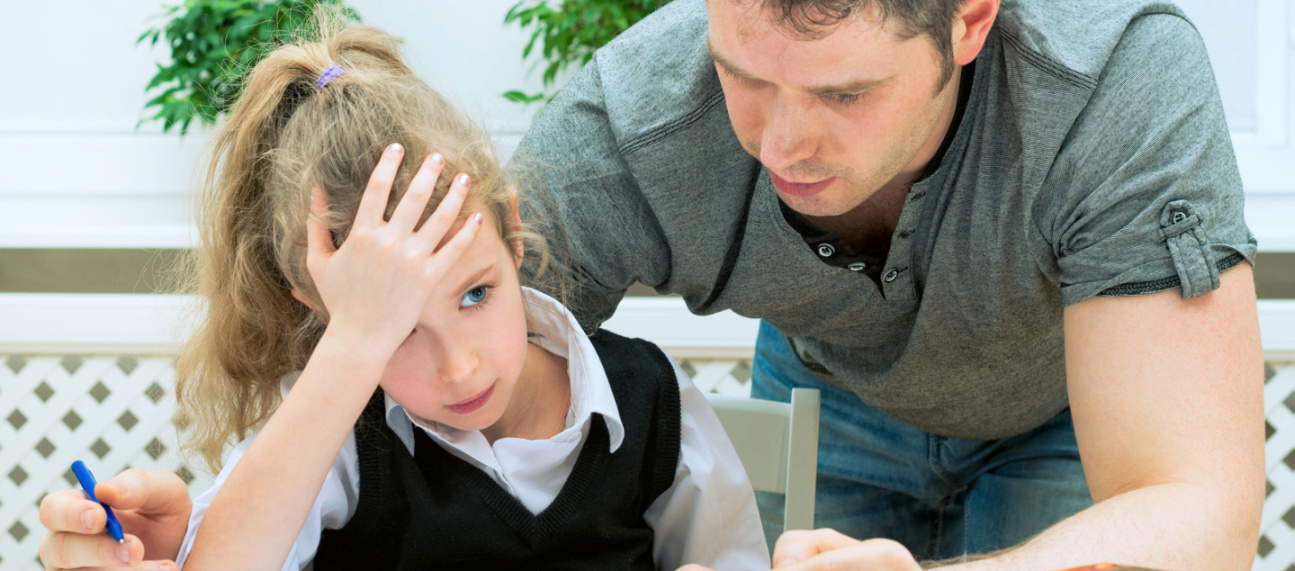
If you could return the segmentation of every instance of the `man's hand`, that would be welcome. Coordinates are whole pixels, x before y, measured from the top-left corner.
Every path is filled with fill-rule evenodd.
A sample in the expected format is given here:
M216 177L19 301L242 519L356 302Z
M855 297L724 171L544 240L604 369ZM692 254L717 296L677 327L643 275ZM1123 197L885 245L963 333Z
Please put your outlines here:
M810 531L803 530L789 531L781 535L776 543L772 559L775 569L791 571L804 571L838 569L867 569L873 571L920 571L920 567L910 552L900 543L887 539L856 540L831 529L824 528Z
M111 507L127 534L124 544L119 544L105 533L106 514L100 505L87 499L80 490L68 490L50 493L40 503L40 522L50 531L40 546L40 558L48 571L86 567L146 570L175 570L174 560L186 532L192 504L187 487L179 477L170 472L130 469L94 487L96 496Z
M900 543L887 539L857 540L827 528L810 531L789 531L781 535L777 541L772 559L775 569L787 571L821 571L841 569L866 569L870 571L921 571L920 567L910 552ZM704 567L697 565L687 565L677 571L710 571Z

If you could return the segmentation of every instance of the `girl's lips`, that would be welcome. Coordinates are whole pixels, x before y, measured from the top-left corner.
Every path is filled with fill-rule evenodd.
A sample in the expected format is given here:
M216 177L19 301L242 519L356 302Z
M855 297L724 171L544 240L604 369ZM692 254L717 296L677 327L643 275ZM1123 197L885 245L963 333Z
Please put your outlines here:
M446 406L450 411L457 414L467 414L473 412L486 404L492 394L495 387L493 382L489 387L477 395L458 403Z
M836 177L831 177L817 182L809 183L797 183L788 181L780 177L771 171L768 171L772 182L777 189L786 194L799 197L806 197L815 195L822 191L834 181Z

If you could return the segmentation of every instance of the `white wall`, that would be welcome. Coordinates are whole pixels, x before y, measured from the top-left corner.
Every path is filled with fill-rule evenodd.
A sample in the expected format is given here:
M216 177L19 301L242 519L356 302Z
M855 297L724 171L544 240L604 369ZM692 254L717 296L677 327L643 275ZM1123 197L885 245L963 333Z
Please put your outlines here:
M162 11L159 0L49 0L38 2L0 1L0 149L0 247L183 247L191 244L189 195L204 135L162 135L156 123L134 129L147 99L142 90L165 51L134 45L135 36L158 21L148 19ZM1180 0L1203 34L1215 66L1247 190L1247 219L1260 240L1261 251L1295 251L1295 147L1295 16L1290 0ZM538 91L538 72L527 79L528 65L519 60L526 35L516 27L503 28L502 17L514 0L351 0L366 21L406 39L410 61L433 85L452 94L490 127L506 153L527 127L531 111L503 100L499 93L512 88Z
M159 62L169 57L167 49L135 45L134 39L147 28L160 24L161 1L54 0L37 2L0 1L0 99L0 247L183 247L191 244L189 192L195 187L195 168L209 131L199 128L186 137L162 134L159 122L136 127L148 97L142 92ZM527 127L533 110L505 101L500 94L509 89L540 90L538 79L519 58L527 36L519 28L503 26L503 16L514 0L428 1L350 0L365 21L406 40L408 60L432 85L453 96L488 126L505 153L510 151Z

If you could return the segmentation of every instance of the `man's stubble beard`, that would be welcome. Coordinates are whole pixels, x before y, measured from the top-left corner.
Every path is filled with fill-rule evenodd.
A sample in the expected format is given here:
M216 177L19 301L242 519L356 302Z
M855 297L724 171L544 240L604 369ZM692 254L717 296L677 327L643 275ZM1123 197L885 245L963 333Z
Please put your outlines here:
M821 180L831 177L838 177L837 188L811 197L781 197L784 202L801 214L821 217L842 215L859 207L902 172L904 167L920 149L920 142L917 149L906 152L909 141L905 141L905 146L888 148L888 156L878 163L871 173L865 175L845 166L815 164L812 159L793 165L786 174L800 179ZM748 141L743 146L758 160L760 148L758 144Z

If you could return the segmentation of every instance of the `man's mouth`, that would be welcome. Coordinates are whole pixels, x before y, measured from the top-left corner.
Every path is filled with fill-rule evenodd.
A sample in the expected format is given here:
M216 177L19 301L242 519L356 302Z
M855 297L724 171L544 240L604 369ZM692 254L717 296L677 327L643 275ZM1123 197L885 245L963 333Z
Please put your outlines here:
M813 182L792 182L782 178L772 171L768 171L771 180L778 191L784 194L800 197L806 197L815 195L827 188L830 184L836 180L836 177L831 177L821 180Z

